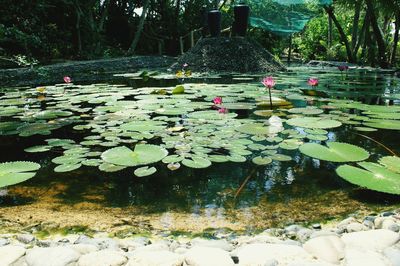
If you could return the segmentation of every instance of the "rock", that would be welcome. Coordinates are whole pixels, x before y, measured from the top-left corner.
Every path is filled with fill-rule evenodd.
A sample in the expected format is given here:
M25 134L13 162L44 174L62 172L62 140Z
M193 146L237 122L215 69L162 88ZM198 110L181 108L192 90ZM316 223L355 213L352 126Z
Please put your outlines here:
M49 248L34 248L27 253L26 257L26 261L29 266L63 266L75 262L80 258L80 254L73 249L68 247L53 247Z
M328 230L322 229L324 230L312 231L314 232L310 235L310 239L311 238L322 236L337 235L337 233L333 231L329 230Z
M253 237L248 238L247 241L243 241L243 237L241 240L240 238L239 245L240 245L244 243L250 244L257 243L280 243L283 241L276 237L275 237L265 234L262 233Z
M315 224L313 224L312 227L314 230L318 230L322 228L321 224L317 223Z
M347 266L385 266L390 265L387 259L383 256L377 252L369 250L362 250L351 248L345 250L345 258L344 265Z
M93 252L98 251L98 247L94 245L88 244L74 244L69 247L73 248L76 251L83 255Z
M4 238L0 238L0 247L10 244L10 241L9 240Z
M137 252L141 252L158 251L169 251L169 249L168 245L164 242L158 242L160 243L156 243L141 247L139 247L134 251Z
M382 229L387 229L395 232L399 232L400 228L400 227L396 222L396 220L390 217L388 217L382 221L381 226Z
M307 241L303 246L305 250L317 258L333 264L339 264L344 257L344 248L345 246L342 240L337 236L322 236L320 237L313 238Z
M140 253L134 255L129 261L127 265L128 266L181 266L184 262L184 256L168 251L151 251L149 252L138 252Z
M221 249L229 252L233 250L233 246L230 244L229 244L227 240L223 239L215 240L211 240L199 238L195 238L190 242L193 247L197 246L206 247L220 248Z
M374 222L376 218L376 216L368 215L370 216L366 216L364 219L364 221L369 221Z
M317 261L319 260L314 261L306 260L297 260L291 263L287 264L287 266L332 266L334 265L323 261Z
M51 242L53 241L45 240L41 240L37 241L36 245L39 247L48 247L55 246L55 243Z
M355 232L364 231L368 229L367 227L362 224L358 223L351 223L346 226L346 232L351 233L351 232Z
M313 232L313 230L305 228L302 229L297 232L297 238L300 242L304 242L308 240Z
M24 256L26 252L25 248L18 246L14 246L9 245L1 247L0 248L0 265L5 266L9 265L13 263L23 256Z
M91 238L87 236L83 235L82 235L73 243L76 244L88 244L97 246L99 250L107 249L119 251L119 246L116 240L115 240L111 238Z
M35 237L33 235L29 234L19 234L21 235L17 235L17 240L22 243L27 244L28 244L34 241L35 239Z
M347 247L355 247L360 249L371 250L382 250L394 244L399 241L400 235L392 231L384 229L376 229L378 230L373 230L356 232L344 234L341 239Z
M377 229L382 229L383 221L387 220L385 219L391 219L387 217L377 217L374 221L374 227Z
M348 225L352 223L356 223L358 221L353 217L349 217L343 220L339 223L337 224L337 228L343 230L345 230L347 226Z
M264 265L264 263L273 259L284 265L296 259L302 259L309 260L313 257L302 248L298 246L293 245L275 244L250 244L241 247L234 251L234 255L238 256L240 265Z
M224 266L230 266L234 265L234 263L230 256L228 252L221 249L208 247L199 247L199 246L191 249L185 253L185 263L189 266L209 266L213 265Z
M284 228L285 232L285 233L292 232L298 233L297 232L302 229L303 229L303 227L299 225L293 224L295 225L291 225Z
M363 225L369 229L374 229L374 222L370 220L365 219L363 222Z
M94 252L81 256L79 260L78 261L77 266L94 266L92 265L99 266L119 266L125 264L127 261L127 257L122 254L122 253L111 250L99 250L101 251Z
M393 247L389 247L383 250L383 252L384 256L390 261L393 266L400 266L400 249Z
M396 215L396 213L392 212L388 211L390 212L384 212L380 215L383 217L386 217Z

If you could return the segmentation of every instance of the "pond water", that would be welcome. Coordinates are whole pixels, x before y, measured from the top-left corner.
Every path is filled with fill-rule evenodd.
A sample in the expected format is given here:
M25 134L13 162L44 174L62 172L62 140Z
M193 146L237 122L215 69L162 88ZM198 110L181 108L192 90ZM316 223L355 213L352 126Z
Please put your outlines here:
M369 213L400 207L400 188L392 184L399 175L396 157L388 157L400 153L400 90L399 79L390 74L363 69L351 69L342 73L335 69L291 68L289 72L273 74L277 85L272 91L272 111L267 91L260 82L262 77L254 75L196 76L177 78L173 75L153 73L119 74L115 79L97 84L60 84L27 88L3 88L0 92L0 162L28 161L40 164L40 169L26 165L0 164L0 185L18 179L29 179L24 182L6 187L0 198L0 221L2 225L17 230L36 224L47 224L49 228L71 226L83 226L88 229L135 233L148 231L197 233L223 229L250 232L291 223L309 223L334 219L353 213ZM299 147L312 143L324 145L330 141L357 145L332 148L310 146L311 152ZM307 86L307 79L312 76L317 77L320 84L316 87ZM347 164L351 171L340 175L334 170ZM378 184L380 179L394 189L386 191ZM357 176L371 175L370 179L356 181ZM222 97L222 104L213 104L214 97ZM361 186L353 185L344 179L361 182ZM334 158L319 158L325 151ZM367 161L370 165L357 165L356 161ZM364 172L353 174L355 165ZM379 169L371 169L371 163L378 163ZM26 172L36 172L30 180Z

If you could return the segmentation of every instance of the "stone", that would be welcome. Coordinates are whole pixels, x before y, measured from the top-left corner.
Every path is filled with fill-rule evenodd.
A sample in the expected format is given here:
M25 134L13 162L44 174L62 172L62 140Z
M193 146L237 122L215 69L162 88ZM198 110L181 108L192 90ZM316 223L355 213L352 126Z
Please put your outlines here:
M41 240L37 241L36 245L39 247L48 247L55 246L55 243L51 242L53 241L45 240Z
M311 233L310 238L312 238L322 236L336 235L338 234L334 231L329 230L325 229L321 229L323 230L313 231L312 234ZM332 230L334 230L333 228Z
M59 247L41 248L34 248L27 253L26 257L26 261L29 266L64 266L77 261L81 255L73 249L68 247L63 247Z
M396 213L388 211L389 212L384 212L380 215L383 217L386 217L396 215Z
M308 240L313 232L313 230L305 228L301 229L297 232L297 238L300 242L304 242Z
M369 250L363 250L351 248L345 250L345 256L344 265L347 266L385 266L390 265L388 260L383 256L377 252Z
M346 226L346 232L351 233L351 232L355 232L364 231L368 229L367 227L362 224L358 223L351 223Z
M383 250L383 252L384 256L390 261L393 266L400 266L400 249L398 248L393 247L389 247Z
M10 244L10 241L8 239L4 238L0 238L0 247Z
M289 226L288 226L284 228L285 232L286 233L291 232L295 232L296 234L299 230L303 229L303 227L299 225L294 224Z
M400 235L392 231L384 229L379 229L375 230L364 231L349 233L342 235L342 240L347 247L355 247L360 249L371 250L382 250L394 244L399 241Z
M321 224L317 223L315 224L313 224L312 227L314 230L318 230L322 228Z
M121 252L117 252L112 250L99 250L101 251L94 252L84 255L82 255L78 261L77 266L94 266L92 265L101 266L120 266L126 263L128 259Z
M26 254L26 249L22 247L18 246L7 245L7 246L0 247L0 265L5 266L9 265L13 263Z
M260 234L253 237L250 237L245 241L244 242L242 237L240 242L239 240L239 244L248 243L248 244L257 243L281 243L282 241L282 240L276 237L271 236L266 234Z
M29 234L19 234L21 235L17 235L17 237L16 237L18 241L24 244L28 244L34 241L35 239L35 237L33 235Z
M396 220L390 217L385 217L387 218L383 220L381 224L381 228L383 229L387 229L395 232L399 232L400 228L400 227L396 222Z
M74 244L70 246L73 249L83 255L93 252L98 251L98 247L94 245L90 244Z
M297 260L293 262L292 262L286 265L289 266L334 266L334 264L328 263L323 261L315 260L312 261L308 260Z
M348 225L352 223L356 223L358 221L353 217L349 217L343 220L339 223L337 224L337 228L340 229L344 230L347 226Z
M203 247L197 246L199 247L194 247L189 250L185 254L185 261L186 265L191 266L208 266L212 265L225 266L230 266L234 265L234 261L231 258L228 252L221 249L209 247Z
M193 247L197 246L206 247L220 248L221 249L229 252L233 250L233 246L230 244L229 244L227 240L223 239L216 240L212 240L200 238L195 238L190 242Z
M158 242L160 243L156 243L141 247L139 247L134 251L137 252L160 251L167 251L169 250L169 246L164 242Z
M103 237L105 238L91 238L87 236L83 235L82 235L73 243L76 244L89 244L97 246L99 250L108 249L118 251L119 249L119 245L117 241L111 238Z
M130 251L134 250L137 248L142 247L151 243L148 238L142 237L136 237L134 238L120 239L119 241L119 245L121 248L126 249Z
M278 261L279 265L283 264L284 265L296 259L300 259L311 260L313 257L302 248L298 246L293 245L275 244L250 244L240 247L234 251L234 255L238 256L240 265L264 265L264 263L272 259Z
M389 226L388 227L387 229L392 231L395 232L399 232L400 230L400 225L395 223Z
M322 236L320 237L313 238L304 243L303 248L312 255L319 259L323 260L327 262L335 264L339 264L344 257L344 248L345 246L342 240L337 236Z
M376 217L376 219L374 221L374 225L375 229L382 229L383 221L388 220L386 219L390 219L390 217Z
M158 251L140 252L136 254L136 253L130 258L128 263L127 266L181 266L184 262L184 256L168 251L162 250L164 251Z
M363 225L367 227L369 229L374 229L374 222L370 220L365 219L363 222Z

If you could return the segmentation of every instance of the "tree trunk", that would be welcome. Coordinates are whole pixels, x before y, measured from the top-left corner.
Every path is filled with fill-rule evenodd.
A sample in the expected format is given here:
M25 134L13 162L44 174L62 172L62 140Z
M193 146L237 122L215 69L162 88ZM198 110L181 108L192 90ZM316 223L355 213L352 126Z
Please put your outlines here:
M355 4L355 11L353 20L352 37L352 41L351 41L353 52L356 45L358 33L358 27L361 10L362 2L364 1L360 0L357 0Z
M324 6L324 8L327 13L334 23L339 33L340 38L343 43L345 44L348 60L349 62L353 63L354 61L353 55L352 52L351 47L347 39L343 29L336 17L334 13L333 8L332 6Z
M328 15L328 48L329 50L332 46L333 34L333 25L331 16Z
M357 42L353 50L353 54L355 58L357 58L357 54L359 49L361 46L361 45L365 39L366 33L370 25L369 21L369 17L368 10L365 14L364 20L363 23L361 30L361 31L358 37Z
M372 1L373 0L366 0L367 9L369 10L370 20L374 35L378 48L379 60L379 64L381 68L388 68L389 66L386 56L386 49L384 40L383 35L379 26Z
M393 66L396 64L396 56L397 48L399 40L400 22L400 10L396 12L395 30L393 44L390 61L390 65Z
M128 51L128 55L133 55L135 51L137 45L139 41L141 34L143 30L145 20L148 9L150 2L150 0L145 0L143 6L143 8L138 27L133 40Z
M78 55L79 57L82 53L82 47L81 30L81 19L82 11L80 7L78 2L76 0L75 4L76 14L76 21L75 28L76 26L77 41Z

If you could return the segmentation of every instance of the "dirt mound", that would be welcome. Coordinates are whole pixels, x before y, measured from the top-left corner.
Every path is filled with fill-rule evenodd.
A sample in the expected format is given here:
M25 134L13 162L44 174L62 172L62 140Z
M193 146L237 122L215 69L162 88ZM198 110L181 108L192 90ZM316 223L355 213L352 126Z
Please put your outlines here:
M218 37L216 38L208 38L200 39L193 48L178 58L178 63L173 65L171 69L178 70L185 63L189 64L191 70L197 72L237 72L246 73L250 72L257 73L261 73L285 70L285 67L270 53L259 44L251 39L240 37L234 37L230 38L226 37Z

